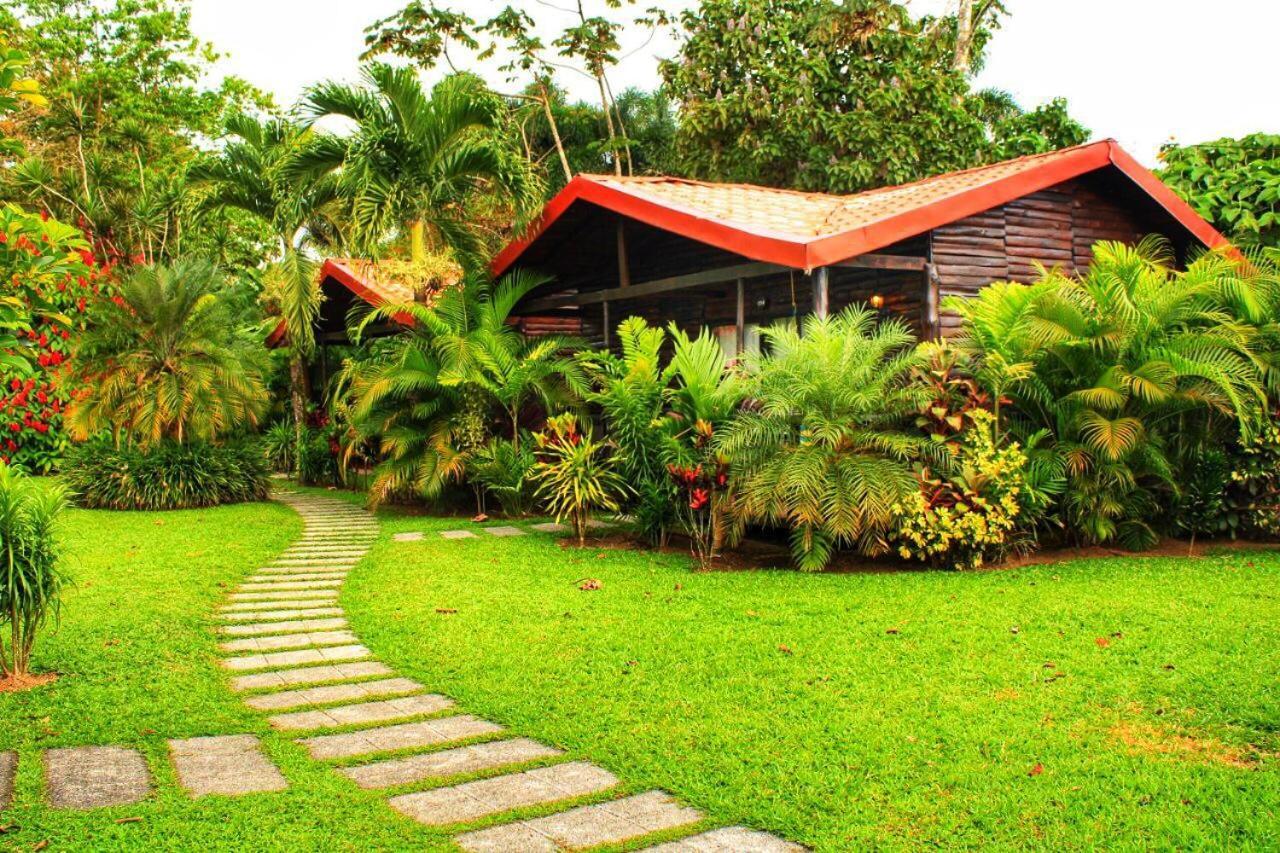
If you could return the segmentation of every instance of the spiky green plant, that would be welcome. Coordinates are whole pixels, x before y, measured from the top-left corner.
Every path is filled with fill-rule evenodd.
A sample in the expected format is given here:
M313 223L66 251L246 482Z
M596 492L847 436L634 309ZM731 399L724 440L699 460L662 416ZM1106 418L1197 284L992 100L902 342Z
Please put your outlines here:
M612 442L595 438L590 428L580 430L575 414L567 413L547 420L547 430L536 435L539 459L536 465L538 484L536 494L558 521L569 519L580 547L585 546L586 531L592 515L600 510L618 512L622 501L632 490L622 474L616 447Z
M59 546L54 531L55 520L67 504L67 491L59 486L40 483L0 462L0 676L21 678L28 675L31 656L39 631L49 619L57 617L61 592L68 580L59 567Z
M89 328L80 339L73 358L76 385L82 388L70 405L65 419L73 436L81 441L99 432L110 431L119 442L132 441L146 449L166 439L180 444L190 441L212 441L234 431L256 427L268 400L260 369L261 351L241 334L226 302L227 288L217 268L201 260L183 260L171 266L141 267L121 287L119 300L101 300L91 307Z
M875 311L854 306L831 318L808 317L801 332L783 323L762 331L771 351L747 361L748 402L718 443L729 457L739 482L735 509L743 522L779 525L790 530L793 559L803 570L820 570L838 547L849 546L870 554L883 551L893 505L916 488L911 460L937 451L936 445L902 431L913 418L926 390L909 382L912 369L921 363L908 328L897 320L877 324Z
M1261 337L1276 317L1276 271L1271 264L1210 253L1177 272L1171 248L1163 240L1149 239L1136 246L1097 243L1090 271L1078 278L1047 270L1031 285L1002 284L989 287L972 300L953 300L946 305L961 315L964 325L958 344L974 358L980 378L996 397L1008 401L1002 423L1022 438L1047 429L1053 440L1040 446L1052 452L1069 481L1060 505L1061 521L1078 540L1089 542L1119 541L1131 547L1149 546L1157 536L1151 522L1179 491L1175 473L1204 443L1252 433L1264 410L1268 378L1274 373Z

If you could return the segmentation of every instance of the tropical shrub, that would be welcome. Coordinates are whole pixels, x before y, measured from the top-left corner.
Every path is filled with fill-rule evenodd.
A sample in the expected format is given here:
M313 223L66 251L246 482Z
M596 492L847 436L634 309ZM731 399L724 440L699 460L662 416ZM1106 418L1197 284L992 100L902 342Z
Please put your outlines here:
M1000 560L1019 545L1019 532L1026 523L1023 505L1030 500L1025 480L1028 460L1016 442L1000 447L995 440L993 415L978 408L970 413L972 423L958 438L954 455L946 462L947 473L935 478L927 467L919 475L920 489L893 506L897 517L892 534L899 556L949 568L977 568L986 563Z
M428 499L437 498L449 483L463 481L470 455L484 446L492 435L492 422L500 418L511 442L520 443L522 415L531 406L554 412L573 402L587 385L571 353L582 344L574 339L556 336L527 339L506 320L518 301L547 279L517 271L494 284L478 274L465 278L461 285L443 291L433 304L409 303L381 306L370 313L361 327L379 320L410 319L413 324L368 359L348 361L338 379L334 397L355 442L377 442L381 456L370 494L375 503L400 492Z
M1240 441L1228 457L1230 465L1226 490L1226 507L1216 531L1267 539L1280 538L1280 413L1273 410L1256 433Z
M89 304L97 296L110 294L113 274L110 265L96 263L92 248L76 228L10 205L0 207L0 279L13 289L0 298L0 444L0 459L34 472L45 473L58 467L67 443L62 420L68 399L63 374L76 336L84 328Z
M964 318L963 332L956 344L974 360L975 374L994 398L998 437L1007 430L1025 443L1037 433L1048 433L1036 450L1043 465L1063 471L1067 484L1054 512L1071 538L1091 544L1115 540L1135 549L1151 545L1157 536L1153 522L1177 502L1178 475L1204 446L1255 433L1265 402L1264 384L1271 371L1260 329L1276 312L1275 267L1259 259L1241 260L1216 253L1205 255L1177 272L1167 243L1150 239L1135 247L1112 243L1096 244L1091 269L1079 278L1048 271L1030 285L996 283L974 298L947 303Z
M287 418L274 422L262 435L262 448L266 462L271 470L280 473L292 473L295 469L294 463L297 443L294 425Z
M789 529L793 559L802 570L822 569L838 547L849 546L871 555L885 551L895 507L917 490L912 461L938 451L932 442L904 431L928 395L926 390L909 382L913 371L922 364L911 334L900 320L877 323L875 312L854 306L830 318L807 317L801 331L782 324L763 331L771 351L766 356L747 358L747 403L718 441L718 449L728 455L739 488L733 509L741 522L778 525Z
M535 434L537 449L537 482L536 495L559 522L569 519L580 548L585 545L586 531L592 515L599 511L617 512L631 489L621 472L620 462L613 442L596 440L589 427L584 431L579 430L577 417L570 412L547 420L547 430Z
M240 333L228 305L225 283L214 266L202 260L185 260L172 266L139 267L121 287L119 297L95 301L90 315L91 323L76 349L72 374L79 388L67 410L66 423L74 439L84 440L101 431L110 431L118 442L130 441L145 449L163 442L212 441L229 434L256 426L268 400L259 364L262 357L260 345Z
M199 442L184 444L165 440L144 450L131 446L116 447L105 441L90 442L73 450L67 461L64 477L79 505L88 508L122 510L169 510L207 507L227 503L266 500L269 490L269 472L260 447L250 441L216 445Z
M473 452L468 463L468 478L496 499L507 517L518 518L527 515L532 508L534 487L533 478L536 459L529 439L514 441L503 438L493 438L486 444Z
M39 483L4 463L0 463L0 677L20 679L28 675L30 660L38 632L50 618L57 618L61 591L68 579L59 566L59 546L54 530L55 521L67 502L67 494L63 487Z

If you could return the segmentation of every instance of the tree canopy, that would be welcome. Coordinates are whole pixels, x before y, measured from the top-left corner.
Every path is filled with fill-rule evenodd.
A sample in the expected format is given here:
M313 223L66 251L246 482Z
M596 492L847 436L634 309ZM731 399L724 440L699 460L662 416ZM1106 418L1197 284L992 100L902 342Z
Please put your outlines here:
M1238 244L1246 246L1280 247L1280 136L1259 133L1236 139L1225 138L1190 146L1168 145L1161 151L1160 158L1164 164L1158 175L1217 228Z
M904 5L888 0L706 0L680 17L684 40L678 56L660 64L666 90L678 105L680 119L675 152L677 169L698 178L845 193L910 181L934 174L1083 142L1088 132L1068 116L1061 100L1026 114L1006 93L972 91L967 73L956 68L956 19L915 18ZM964 66L980 69L982 48L1002 9L996 4L977 4L975 26Z

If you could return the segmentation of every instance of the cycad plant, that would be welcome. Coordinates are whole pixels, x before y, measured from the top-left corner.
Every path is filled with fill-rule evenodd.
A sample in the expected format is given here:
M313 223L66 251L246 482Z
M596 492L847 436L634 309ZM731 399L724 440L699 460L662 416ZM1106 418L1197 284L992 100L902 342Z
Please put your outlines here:
M1060 508L1062 523L1082 542L1118 541L1130 547L1148 547L1157 536L1149 521L1177 496L1176 471L1206 443L1252 433L1264 410L1269 367L1260 336L1274 309L1275 275L1269 266L1217 254L1204 255L1183 271L1174 270L1172 252L1164 241L1149 239L1136 246L1099 242L1090 271L1076 278L1048 270L1032 285L1004 284L987 289L974 300L948 303L965 321L959 344L979 364L978 375L1006 406L1002 424L1023 438L1044 429L1053 435L1048 445L1069 480Z
M743 522L779 525L790 530L792 557L803 570L820 570L840 546L855 547L867 554L883 552L894 504L917 489L912 462L921 456L939 452L938 445L905 432L927 391L908 380L920 361L907 326L896 320L877 324L875 312L853 306L830 318L808 317L799 331L783 323L763 331L770 353L747 359L747 402L719 441L719 448L728 455L739 483L735 509Z
M364 69L364 86L352 86L327 81L308 91L303 109L312 117L339 116L355 123L354 133L343 137L324 135L299 163L301 169L336 173L340 191L348 202L350 220L357 247L374 248L391 235L408 234L412 260L421 262L433 248L452 248L462 257L470 257L478 248L472 215L476 196L497 197L511 206L518 224L540 207L543 190L506 120L504 101L473 75L459 74L446 78L427 93L413 68L374 63Z
M91 308L89 329L81 336L72 361L78 391L67 411L66 424L78 441L108 430L119 444L129 440L146 449L166 439L179 443L215 440L229 433L255 427L267 403L267 392L258 365L262 355L252 341L240 335L236 322L225 301L227 289L217 269L201 260L185 260L170 266L139 267L121 287L118 298L100 300Z
M57 616L61 591L68 580L58 566L59 549L53 525L67 502L66 491L59 486L39 483L0 462L0 677L19 681L28 676L31 656L38 633L48 620Z
M492 416L499 415L514 449L520 450L522 411L534 403L550 413L573 403L586 384L571 352L581 344L573 339L556 336L527 339L507 321L513 307L545 278L516 271L495 284L478 275L469 276L458 286L445 290L431 306L419 303L388 304L371 311L362 325L396 317L409 324L389 346L388 354L368 364L353 363L343 372L337 393L347 399L351 426L361 439L379 441L384 455L372 491L376 500L407 488L426 498L436 498L447 483L463 477L468 455L487 444Z

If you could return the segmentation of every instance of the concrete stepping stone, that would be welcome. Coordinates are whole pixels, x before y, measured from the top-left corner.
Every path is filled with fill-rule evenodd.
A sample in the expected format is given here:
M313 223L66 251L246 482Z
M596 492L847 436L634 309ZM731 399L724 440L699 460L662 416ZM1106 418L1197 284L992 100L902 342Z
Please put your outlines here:
M245 583L239 587L239 592L264 592L290 590L306 590L335 589L341 586L342 578L332 580L321 580L301 581Z
M571 528L569 526L555 522L545 522L530 525L531 529L539 532L550 533L559 533L570 532Z
M336 566L353 566L359 559L343 556L336 556L332 557L285 557L274 560L269 567L274 568L318 568Z
M310 599L306 598L278 599L266 602L260 601L248 601L232 602L220 608L220 612L229 612L261 610L266 607L283 609L306 608L337 604L337 595L333 594L324 599Z
M665 792L652 791L616 800L577 808L535 819L511 823L461 835L455 840L462 849L471 853L508 853L512 851L546 851L577 850L609 844L619 844L657 832L692 824L704 819L701 811L681 805Z
M361 644L348 645L320 648L307 648L222 659L221 664L224 668L239 671L308 665L320 663L360 660L371 656L370 651Z
M232 735L194 738L168 741L179 783L194 797L213 795L236 795L284 790L289 786L282 774L261 751L259 739L252 735Z
M17 753L13 751L0 752L0 811L6 810L12 803L18 757Z
M245 584L256 584L280 582L288 582L342 580L347 576L348 570L334 571L325 570L321 571L308 570L285 572L274 572L264 569L258 574L246 579Z
M50 749L44 753L46 788L49 804L55 808L86 809L135 803L146 797L151 789L151 775L142 753L135 749L107 746Z
M805 853L806 848L761 831L735 826L710 831L679 840L643 849L651 853Z
M273 716L269 721L273 727L279 730L301 730L330 728L387 722L436 713L454 706L453 700L437 695L426 695L397 698L351 705L338 706L322 710L304 711Z
M243 637L315 631L334 630L347 628L348 624L345 618L330 618L326 619L290 620L285 621L245 624L233 624L220 627L220 632L227 635Z
M392 808L426 825L439 826L461 823L521 808L550 803L607 790L620 782L612 773L587 762L570 762L513 774L393 797L389 802Z
M254 637L224 642L219 645L220 652L261 652L317 646L353 644L360 641L351 631L327 631L264 637Z
M469 530L449 530L440 532L440 537L447 539L461 539L476 538L476 534Z
M219 618L226 621L266 621L321 617L330 616L340 616L344 613L340 607L317 607L313 608L299 608L275 610L261 610L226 613L219 614Z
M420 541L424 539L424 533L420 531L413 532L405 532L393 534L393 541L403 542L408 541Z
M499 537L507 537L522 536L527 535L525 531L517 527L511 526L492 526L483 528L486 533L492 536Z
M545 745L528 738L516 738L508 740L494 741L340 769L338 770L364 789L382 788L498 768L563 755L562 751Z
M384 664L376 661L360 661L321 666L265 672L235 677L231 681L232 689L238 691L292 687L301 685L353 680L370 677L392 675L392 670Z
M233 592L228 597L231 602L262 602L267 601L304 599L311 600L337 600L338 591L327 589L319 590L288 590L272 592Z
M349 733L318 736L300 740L314 759L333 759L401 749L432 746L503 731L501 726L470 715L459 715L439 719L395 725Z
M348 684L339 684L251 696L245 699L245 704L259 711L276 711L311 705L322 705L337 702L350 702L361 699L400 694L411 694L425 689L422 685L410 679L394 678Z

